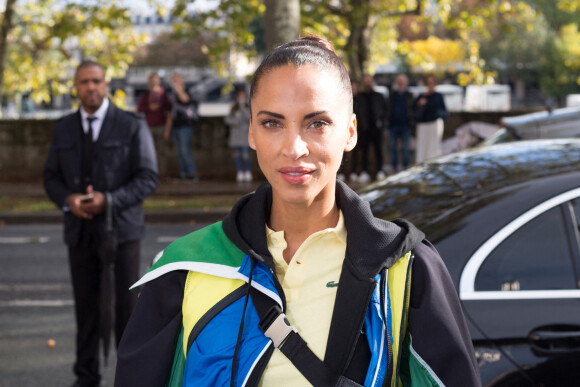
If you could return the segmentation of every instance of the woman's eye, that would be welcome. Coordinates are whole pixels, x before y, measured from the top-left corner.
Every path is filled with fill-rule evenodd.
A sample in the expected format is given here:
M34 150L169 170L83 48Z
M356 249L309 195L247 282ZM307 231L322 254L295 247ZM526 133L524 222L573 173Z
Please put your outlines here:
M325 128L328 124L327 122L323 121L316 121L311 124L311 126L312 128L317 129L321 129Z
M271 120L266 120L262 122L262 125L268 128L276 128L280 127L280 126L279 122Z

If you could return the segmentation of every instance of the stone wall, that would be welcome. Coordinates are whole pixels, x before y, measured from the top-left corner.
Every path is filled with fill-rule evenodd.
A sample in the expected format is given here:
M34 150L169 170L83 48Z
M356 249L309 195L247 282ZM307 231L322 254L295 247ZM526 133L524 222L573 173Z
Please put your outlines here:
M52 138L55 120L0 120L0 181L15 181L38 180L42 179L42 172ZM215 117L204 117L200 123L195 127L192 146L200 177L209 179L230 178L235 177L235 169L226 135L226 129L223 123L223 118ZM171 141L167 141L165 145L167 150L166 162L169 175L175 177L179 176L177 161ZM156 149L162 137L162 133L153 133L156 143ZM256 164L254 159L254 168Z
M42 171L53 134L54 120L0 120L0 181L13 181L42 180ZM232 179L235 175L235 169L230 149L228 145L225 126L221 117L203 117L200 123L196 126L192 143L193 151L197 163L200 179ZM457 127L470 121L480 121L494 124L498 124L501 118L508 115L516 115L526 113L525 112L492 112L470 113L465 112L451 113L445 124L445 138L453 136ZM170 142L166 159L169 174L174 177L178 176L177 161ZM258 166L253 153L253 169L258 173ZM157 143L161 137L161 133L154 133Z
M53 132L54 120L0 120L0 180L37 180L41 178L42 170L49 148Z

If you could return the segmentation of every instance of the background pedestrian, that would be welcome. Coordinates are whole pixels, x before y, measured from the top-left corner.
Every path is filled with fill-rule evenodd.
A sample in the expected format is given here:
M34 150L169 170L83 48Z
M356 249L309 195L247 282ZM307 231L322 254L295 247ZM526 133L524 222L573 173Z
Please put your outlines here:
M443 96L434 90L437 83L436 76L429 74L423 78L428 89L418 97L413 104L414 116L417 123L416 130L416 149L415 154L416 162L418 163L442 154L441 146L444 129L444 120L448 115Z
M229 114L225 119L226 124L230 126L229 140L229 144L232 149L234 161L236 169L236 180L239 182L248 182L252 181L251 163L248 140L248 136L250 120L250 112L247 95L245 89L240 89L236 91L236 100L233 105Z
M363 78L363 90L359 93L357 98L360 111L357 116L358 128L359 144L361 155L361 172L358 178L358 182L363 183L368 183L371 179L369 167L369 149L373 149L375 157L376 167L376 178L381 179L385 177L383 169L383 137L382 133L383 129L385 114L385 101L382 95L373 89L374 81L371 75L365 74Z
M198 103L186 89L184 80L181 74L174 73L171 77L172 92L170 96L171 106L171 114L168 119L171 120L171 124L166 126L164 137L166 139L172 138L175 151L178 157L179 173L182 180L197 180L197 169L195 160L192 151L192 141L194 126L199 120Z
M393 172L399 171L399 139L402 152L402 168L408 168L410 159L410 150L409 146L411 134L411 129L414 125L413 118L413 95L407 90L408 84L408 77L404 74L398 74L396 78L390 94L387 105L387 119L389 131L389 142Z
M76 358L74 369L77 379L74 386L95 387L100 385L99 358L99 336L103 339L106 356L111 326L111 317L115 316L114 332L117 345L138 297L136 292L130 292L129 288L139 276L140 244L145 229L142 201L156 189L158 181L157 165L152 137L144 117L118 109L107 97L107 85L104 68L96 62L84 61L77 67L74 80L75 89L81 104L80 110L58 121L43 173L45 189L50 199L64 212L64 240L67 245L74 296L77 327L76 338ZM109 292L110 286L114 287L114 314L110 309L113 301Z
M155 71L149 75L148 84L148 89L139 95L137 110L144 114L148 125L152 133L157 151L158 168L161 179L164 180L168 178L167 165L167 146L163 134L166 129L166 126L172 123L166 119L171 112L171 105L168 97L164 89L161 85L161 78Z

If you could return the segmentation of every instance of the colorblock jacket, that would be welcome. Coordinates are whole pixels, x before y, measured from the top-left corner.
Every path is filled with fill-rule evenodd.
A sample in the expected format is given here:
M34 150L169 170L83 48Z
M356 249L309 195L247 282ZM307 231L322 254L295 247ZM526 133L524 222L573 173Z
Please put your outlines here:
M267 248L265 226L271 204L271 187L265 183L254 193L242 198L224 220L181 238L165 249L162 257L136 285L145 284L118 350L116 386L157 386L172 385L195 386L222 386L226 385L245 386L257 385L272 353L276 349L258 326L260 320L248 291L249 286L270 298L284 311L286 306L284 293L274 273L274 264ZM373 217L367 204L344 184L337 182L337 202L343 213L347 230L347 249L339 282L324 362L349 379L366 386L396 385L413 386L479 386L480 380L471 342L454 288L440 257L421 232L406 221L387 222ZM336 335L346 323L357 328L352 335Z

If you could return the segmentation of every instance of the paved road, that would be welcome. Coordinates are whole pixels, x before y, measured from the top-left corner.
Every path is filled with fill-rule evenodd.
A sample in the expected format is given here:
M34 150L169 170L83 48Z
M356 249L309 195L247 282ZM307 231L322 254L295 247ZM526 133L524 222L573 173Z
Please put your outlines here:
M0 387L51 387L70 386L74 380L72 369L74 358L74 340L75 328L72 297L65 245L62 241L62 227L57 225L0 226ZM181 224L177 225L148 225L148 234L142 245L142 272L145 272L153 257L165 246L176 238L204 226L200 224L192 225ZM103 370L105 386L113 386L115 355L114 351L110 355L109 366ZM52 348L46 344L49 339L56 340L56 345Z

